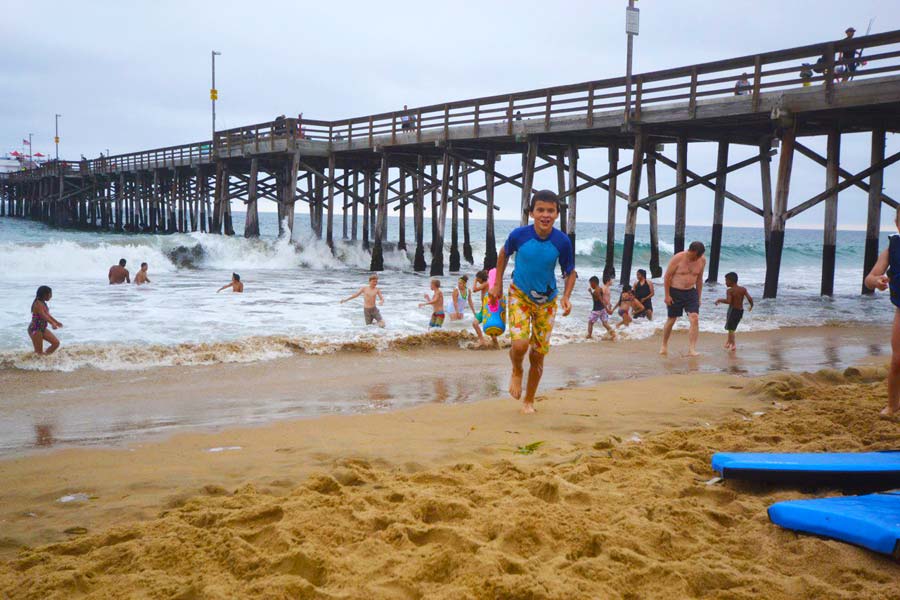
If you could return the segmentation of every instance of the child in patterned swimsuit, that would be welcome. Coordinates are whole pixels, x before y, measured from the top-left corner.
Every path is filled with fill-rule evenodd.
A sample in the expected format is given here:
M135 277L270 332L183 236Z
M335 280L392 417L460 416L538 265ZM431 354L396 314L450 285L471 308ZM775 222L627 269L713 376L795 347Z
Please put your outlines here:
M48 323L54 329L61 328L62 324L50 315L47 303L52 297L52 289L47 286L40 286L37 291L35 299L31 305L32 318L27 331L33 343L35 353L39 355L49 355L59 348L60 342L53 333L47 330ZM45 341L50 342L50 347L45 351L43 347Z
M429 297L428 293L424 295L426 302L418 304L420 308L426 306L431 305L433 309L429 325L430 328L438 328L442 327L445 317L443 295L440 289L440 280L434 278L431 282L431 289L434 295Z

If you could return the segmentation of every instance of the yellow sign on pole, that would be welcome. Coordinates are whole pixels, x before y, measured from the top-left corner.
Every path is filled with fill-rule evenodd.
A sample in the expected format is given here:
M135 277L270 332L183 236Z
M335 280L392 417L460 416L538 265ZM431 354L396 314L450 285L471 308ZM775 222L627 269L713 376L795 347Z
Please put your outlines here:
M60 140L61 139L57 136L55 136L54 139L55 144L58 144Z
M218 93L217 89L212 88L214 89L210 89L210 96L211 100L217 100L218 98Z

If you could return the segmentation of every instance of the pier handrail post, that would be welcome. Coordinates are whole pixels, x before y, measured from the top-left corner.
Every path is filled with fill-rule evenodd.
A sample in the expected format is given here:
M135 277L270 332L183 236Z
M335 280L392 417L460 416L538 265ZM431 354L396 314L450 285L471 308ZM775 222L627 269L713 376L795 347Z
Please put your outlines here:
M507 112L507 135L513 135L513 123L514 101L514 96L509 96Z
M754 82L752 92L752 108L753 112L757 112L759 110L760 100L761 73L761 56L756 54L754 61Z
M391 120L391 145L396 144L396 113L392 113Z
M444 140L447 140L449 136L449 104L444 104Z
M422 111L419 107L416 114L416 138L417 142L421 142L422 130Z
M591 82L588 87L588 93L587 116L587 127L593 127L594 100L595 90L595 86L593 82Z
M830 104L833 100L834 86L834 78L835 64L834 55L835 51L833 42L827 45L826 56L826 65L827 73L825 76L825 86L826 102Z
M544 121L544 130L549 132L550 126L550 119L552 103L552 91L548 87L546 95L546 99Z
M476 100L474 110L474 123L473 136L478 139L480 132L480 101Z

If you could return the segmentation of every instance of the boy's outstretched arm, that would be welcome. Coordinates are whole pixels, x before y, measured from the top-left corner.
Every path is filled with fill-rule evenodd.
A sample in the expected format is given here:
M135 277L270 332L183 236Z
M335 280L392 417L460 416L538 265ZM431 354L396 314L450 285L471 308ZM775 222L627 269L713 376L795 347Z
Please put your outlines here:
M341 304L345 303L358 297L364 292L364 288L360 288L356 293L340 301ZM379 295L380 297L380 293L379 291Z
M233 282L230 283L225 285L218 289L216 293L218 293L224 290L233 286Z
M869 289L873 290L877 289L883 291L887 289L889 282L886 272L889 266L889 256L887 248L880 253L880 254L875 264L870 272L866 277L863 284Z
M754 304L754 303L753 299L745 287L745 296L749 304L749 310L752 311Z

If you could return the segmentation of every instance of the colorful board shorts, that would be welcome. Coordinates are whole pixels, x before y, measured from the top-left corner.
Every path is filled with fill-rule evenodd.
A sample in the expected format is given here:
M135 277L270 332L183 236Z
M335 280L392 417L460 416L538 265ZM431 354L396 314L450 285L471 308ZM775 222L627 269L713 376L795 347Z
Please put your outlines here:
M374 322L382 322L382 317L378 308L376 307L371 308L364 308L364 316L366 325L370 325Z
M609 319L609 315L606 309L602 309L598 311L591 311L589 318L589 324L595 324L598 320L604 324L608 323Z
M730 307L728 307L725 329L730 332L735 332L744 314L744 309L737 309Z
M511 284L508 295L508 315L507 322L512 340L527 340L534 351L546 355L550 348L550 340L557 310L557 302L556 298L544 304L536 304L532 301L520 290Z
M439 328L443 325L445 318L445 312L434 312L431 317L429 324L429 327L434 328Z

